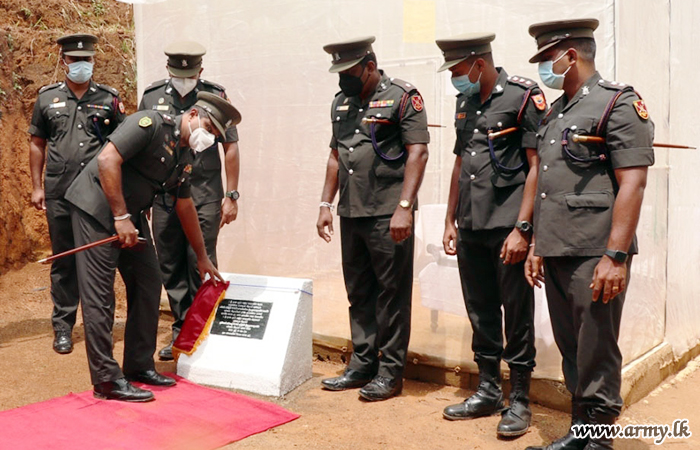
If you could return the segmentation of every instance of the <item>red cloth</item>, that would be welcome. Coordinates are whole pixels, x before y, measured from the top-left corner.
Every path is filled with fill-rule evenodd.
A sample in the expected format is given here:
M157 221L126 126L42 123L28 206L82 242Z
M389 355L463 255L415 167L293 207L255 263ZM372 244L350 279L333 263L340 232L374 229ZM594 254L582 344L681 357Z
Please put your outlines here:
M201 339L203 332L208 333L207 324L224 295L230 283L229 281L223 282L219 281L215 286L211 279L203 283L197 292L192 304L188 310L181 330L173 345L174 354L183 353L190 355L193 353Z
M178 385L169 388L138 385L153 391L156 397L155 401L144 403L130 403L95 399L90 391L66 396L6 411L0 412L1 447L10 449L53 450L82 449L121 450L203 450L214 449L293 420L300 417L274 404L254 399L239 394L199 386L175 375Z

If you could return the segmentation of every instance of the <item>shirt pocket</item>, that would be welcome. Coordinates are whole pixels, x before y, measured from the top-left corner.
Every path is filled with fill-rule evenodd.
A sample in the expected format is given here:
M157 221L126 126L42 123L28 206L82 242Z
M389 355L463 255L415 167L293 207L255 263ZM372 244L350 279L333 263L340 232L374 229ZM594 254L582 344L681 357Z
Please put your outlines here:
M49 109L48 113L48 117L50 124L51 133L52 137L57 137L65 135L67 131L69 116L69 112L67 108L62 108L60 109Z
M332 122L333 135L337 141L349 139L354 132L354 128L353 124L349 120L349 110L343 111L334 111Z
M569 246L573 248L605 248L612 223L612 215L615 198L612 192L606 191L587 192L563 194L568 211L566 223Z
M561 137L562 143L566 142L566 144L562 145L565 157L570 161L576 163L590 163L599 161L599 156L604 155L603 160L606 156L607 150L604 144L589 142L582 142L577 140L577 136L596 136L597 120L590 118L571 120L564 128Z

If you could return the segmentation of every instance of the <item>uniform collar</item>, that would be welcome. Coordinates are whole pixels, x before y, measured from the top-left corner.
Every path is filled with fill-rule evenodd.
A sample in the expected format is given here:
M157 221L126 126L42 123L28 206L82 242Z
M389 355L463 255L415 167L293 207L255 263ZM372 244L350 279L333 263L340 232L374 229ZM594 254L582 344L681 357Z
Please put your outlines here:
M380 79L378 82L374 92L365 99L365 104L369 103L380 92L386 91L390 87L392 83L391 79L386 75L384 71L380 69L379 71L380 75ZM348 98L348 102L361 107L363 106L361 101L359 95L358 96L350 97Z
M500 96L504 92L506 84L508 79L508 75L505 70L501 67L497 67L496 69L498 73L497 79L491 92L488 98L482 103L480 100L480 93L477 93L471 96L470 95L470 100L479 106L487 103L495 96Z
M579 89L574 97L563 106L564 111L569 109L579 101L590 93L592 89L594 89L602 78L597 70L589 79L585 81Z
M59 87L59 89L67 93L69 98L75 99L79 101L84 101L88 97L96 92L98 88L97 85L91 77L89 84L89 87L81 99L77 99L77 98L73 92L68 86L67 81L64 80Z

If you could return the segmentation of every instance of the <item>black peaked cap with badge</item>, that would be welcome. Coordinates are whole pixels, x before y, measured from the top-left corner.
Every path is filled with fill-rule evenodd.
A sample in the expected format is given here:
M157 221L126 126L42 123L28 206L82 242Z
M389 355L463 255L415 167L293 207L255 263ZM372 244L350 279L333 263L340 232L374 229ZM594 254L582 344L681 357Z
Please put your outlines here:
M202 63L202 57L206 52L206 48L197 42L191 41L173 42L165 48L164 52L168 57L168 62L167 64L168 70L172 76L183 78L188 78L197 75L201 69Z
M238 110L227 100L213 93L200 91L197 95L197 101L194 105L201 107L208 112L213 123L218 129L222 136L224 136L228 127L240 124L242 117Z
M64 55L80 57L93 56L95 53L95 44L99 41L96 36L89 34L71 34L73 35L68 35L58 38L56 42L62 47L62 52Z
M538 49L537 53L528 62L535 63L539 62L542 55L546 51L564 40L582 38L587 38L594 39L594 30L596 30L599 24L599 20L592 18L580 19L552 21L534 24L529 27L529 34L535 38L537 43Z
M335 73L341 72L351 68L360 62L367 55L374 52L371 45L376 40L374 36L369 36L325 45L323 49L332 56L332 64L328 72Z
M494 40L496 35L493 33L476 32L478 33L469 33L463 34L449 38L436 40L437 46L442 50L445 60L444 64L437 70L440 72L446 70L475 55L480 55L492 52L490 43Z

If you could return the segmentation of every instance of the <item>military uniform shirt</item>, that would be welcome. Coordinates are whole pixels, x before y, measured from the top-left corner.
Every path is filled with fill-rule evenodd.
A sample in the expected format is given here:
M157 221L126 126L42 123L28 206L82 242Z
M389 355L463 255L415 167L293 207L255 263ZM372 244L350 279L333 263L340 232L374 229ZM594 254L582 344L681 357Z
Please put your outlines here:
M118 91L111 87L91 81L89 87L81 99L77 98L64 82L54 84L42 88L35 103L30 126L28 132L32 135L45 139L47 143L47 150L44 186L46 199L62 198L67 188L89 161L93 159L109 135L124 120L124 108L119 99Z
M218 149L218 142L238 142L237 127L234 125L226 129L226 134L223 138L217 138L217 143L202 152L195 154L192 174L190 178L192 197L194 202L197 206L212 202L220 202L224 196L224 191L221 174L221 161ZM228 100L224 88L217 84L200 79L195 88L182 98L171 84L169 78L153 83L146 88L139 106L139 110L154 110L174 116L186 113L196 104L198 91L212 92Z
M127 117L124 122L109 138L124 160L122 167L122 190L128 211L135 219L144 210L151 207L156 194L168 193L178 198L187 198L191 196L188 177L192 170L192 152L188 147L179 147L181 117L174 119L171 116L154 111L141 111ZM66 199L96 219L108 230L113 230L113 218L110 206L100 185L99 170L95 157L71 185L66 193Z
M596 72L567 104L564 95L554 102L538 133L538 153L540 162L534 220L537 255L546 257L561 256L602 256L605 250L612 224L613 206L618 189L614 169L629 167L648 166L654 164L653 141L654 127L642 102L631 86L603 80ZM619 91L623 91L611 111L607 125L601 134L605 137L609 156L605 161L579 162L567 155L562 144L564 130L568 128L580 134L594 135L608 103ZM597 143L573 143L571 133L568 137L569 152L578 158L586 159L601 153L602 149ZM636 241L628 252L637 253Z
M340 91L332 102L331 115L333 134L329 147L339 150L339 193L338 214L343 217L355 218L391 215L398 205L402 188L406 155L394 161L387 161L378 156L373 147L369 123L363 123L362 118L389 119L393 124L375 124L375 134L378 146L382 153L393 158L404 152L407 144L428 143L430 139L427 129L427 120L421 96L413 85L404 81L388 77L380 70L381 78L374 93L362 105L359 96L347 97Z
M463 157L459 181L459 199L456 217L460 229L480 230L514 226L519 213L528 167L524 148L536 148L536 132L546 108L544 97L534 81L519 77L509 77L504 69L497 68L499 74L490 97L482 104L478 93L468 97L463 94L458 95L455 119L457 137L454 149L455 155ZM502 170L497 167L490 154L488 142L488 131L499 131L517 126L520 130L492 140L495 155L501 165L510 168L522 167L516 171ZM517 119L523 109L519 125Z

